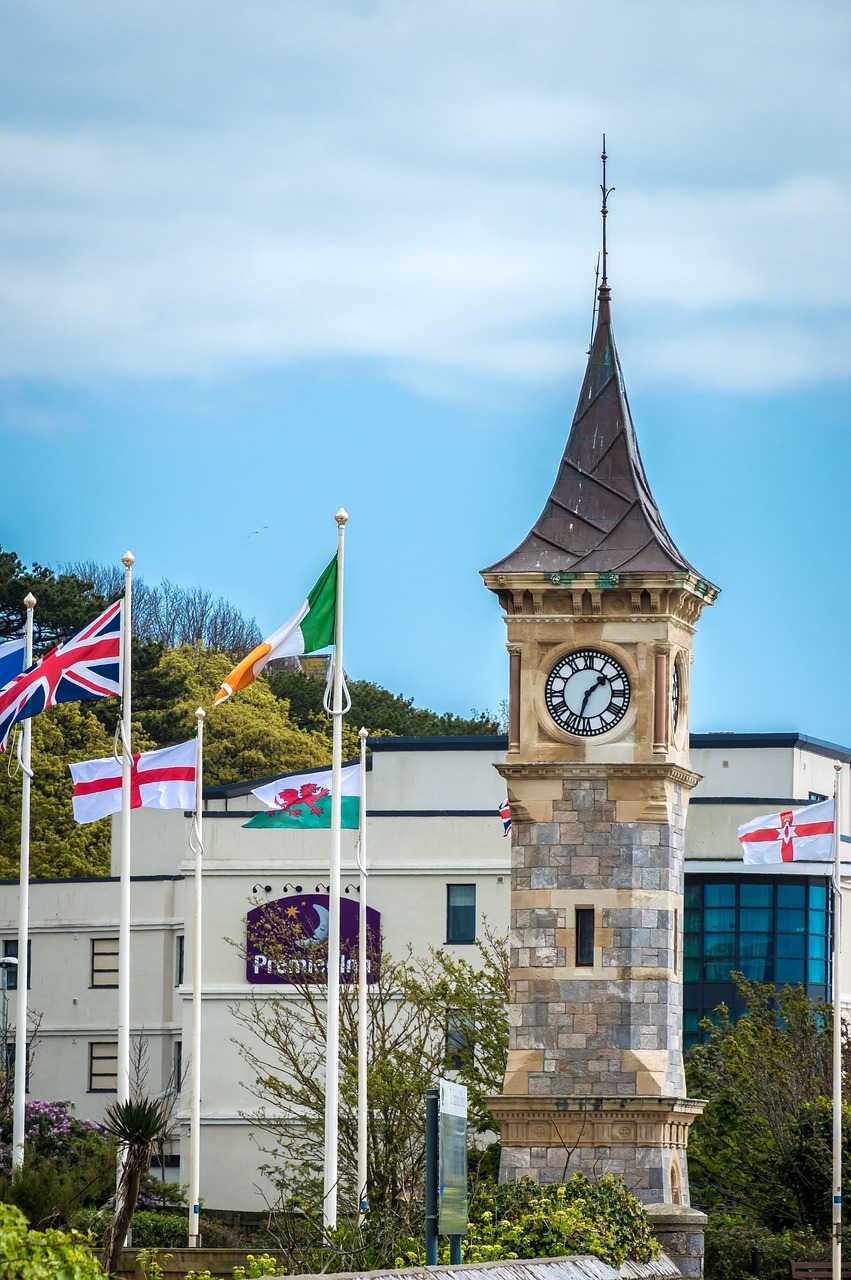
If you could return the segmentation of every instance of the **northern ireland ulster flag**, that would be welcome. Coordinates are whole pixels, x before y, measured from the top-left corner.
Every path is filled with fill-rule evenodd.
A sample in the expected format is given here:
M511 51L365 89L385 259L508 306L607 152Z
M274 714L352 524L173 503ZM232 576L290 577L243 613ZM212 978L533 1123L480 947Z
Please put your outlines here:
M768 863L802 861L829 861L834 859L834 801L831 799L793 810L754 819L738 828L738 837L742 844L744 863Z
M131 773L131 808L148 807L160 809L193 809L195 801L196 741L191 740L169 748L134 755ZM79 823L87 823L120 811L122 806L122 765L115 757L69 765L74 784L72 799L75 819Z

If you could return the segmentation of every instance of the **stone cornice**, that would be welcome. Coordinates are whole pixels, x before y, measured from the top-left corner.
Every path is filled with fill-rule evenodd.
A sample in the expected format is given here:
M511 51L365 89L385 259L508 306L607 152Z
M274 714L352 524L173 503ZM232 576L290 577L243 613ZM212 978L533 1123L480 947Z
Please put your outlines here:
M500 775L507 780L518 778L560 778L566 780L587 781L617 779L635 779L660 782L667 781L692 789L700 780L701 776L676 764L662 762L642 764L603 763L521 762L494 765Z

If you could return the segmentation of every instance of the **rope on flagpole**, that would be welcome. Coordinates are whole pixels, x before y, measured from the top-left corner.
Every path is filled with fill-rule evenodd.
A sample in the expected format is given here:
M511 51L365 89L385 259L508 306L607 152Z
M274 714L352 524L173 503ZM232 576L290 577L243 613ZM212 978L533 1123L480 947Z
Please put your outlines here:
M323 696L323 708L330 717L338 716L345 716L351 708L352 704L345 677L345 673L341 671L341 685L344 704L338 712L334 710L332 700L337 658L335 653L331 658L325 692Z

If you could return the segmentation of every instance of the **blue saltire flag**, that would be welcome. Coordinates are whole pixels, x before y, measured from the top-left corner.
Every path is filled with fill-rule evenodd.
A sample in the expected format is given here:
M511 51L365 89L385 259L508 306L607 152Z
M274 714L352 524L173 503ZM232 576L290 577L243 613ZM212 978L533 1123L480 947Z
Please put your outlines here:
M10 681L24 671L25 640L21 638L0 643L0 691Z

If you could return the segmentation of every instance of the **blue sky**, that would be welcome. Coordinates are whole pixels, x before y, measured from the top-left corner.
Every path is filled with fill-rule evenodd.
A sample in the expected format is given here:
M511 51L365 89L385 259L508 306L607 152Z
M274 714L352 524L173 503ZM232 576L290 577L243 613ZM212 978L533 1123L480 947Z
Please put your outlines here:
M831 3L610 0L603 10L566 0L304 0L18 3L0 0L0 443L7 468L0 541L28 562L115 561L131 546L142 575L220 591L270 630L300 601L334 550L334 510L348 508L346 668L441 710L497 709L507 686L503 622L477 571L516 546L538 515L551 485L575 405L587 347L599 233L599 134L608 133L610 269L616 335L646 469L663 517L680 549L723 593L699 625L691 726L698 731L794 729L851 745L847 512L851 360L848 8Z

